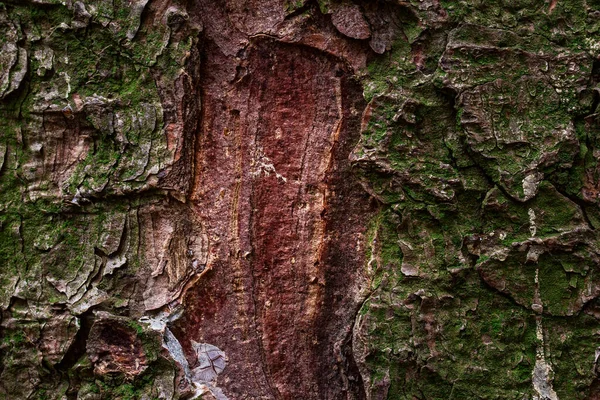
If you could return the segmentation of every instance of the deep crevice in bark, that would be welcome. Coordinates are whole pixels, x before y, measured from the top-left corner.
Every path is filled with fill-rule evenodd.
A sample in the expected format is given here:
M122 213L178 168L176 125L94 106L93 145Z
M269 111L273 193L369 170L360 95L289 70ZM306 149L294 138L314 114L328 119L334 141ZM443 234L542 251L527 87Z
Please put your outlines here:
M74 338L72 343L69 347L63 358L56 366L56 370L66 374L86 353L87 341L95 318L93 309L89 309L78 317L80 321L80 326Z

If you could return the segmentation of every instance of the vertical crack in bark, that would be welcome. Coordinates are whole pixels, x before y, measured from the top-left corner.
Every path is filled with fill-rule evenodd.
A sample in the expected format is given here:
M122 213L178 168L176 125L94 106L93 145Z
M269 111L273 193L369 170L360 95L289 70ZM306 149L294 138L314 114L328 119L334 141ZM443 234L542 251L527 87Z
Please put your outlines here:
M80 325L74 339L60 362L55 366L56 370L66 374L71 370L76 363L85 355L87 342L94 320L94 314L92 309L89 309L79 316Z

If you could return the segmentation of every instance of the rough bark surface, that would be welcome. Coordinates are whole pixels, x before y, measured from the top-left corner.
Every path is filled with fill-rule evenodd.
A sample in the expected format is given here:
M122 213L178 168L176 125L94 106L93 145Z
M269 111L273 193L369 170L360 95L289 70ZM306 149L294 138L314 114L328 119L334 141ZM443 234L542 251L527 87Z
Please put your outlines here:
M5 0L0 3L0 398L15 399L599 399L600 310L600 167L600 3L596 0L501 1L175 0Z

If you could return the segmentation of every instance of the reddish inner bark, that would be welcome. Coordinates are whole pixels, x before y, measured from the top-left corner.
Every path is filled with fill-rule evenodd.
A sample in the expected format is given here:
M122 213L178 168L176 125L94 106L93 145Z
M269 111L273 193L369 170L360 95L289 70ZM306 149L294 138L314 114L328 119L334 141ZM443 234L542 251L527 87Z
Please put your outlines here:
M356 294L363 263L361 245L369 209L368 198L349 171L348 155L359 134L358 119L363 105L359 88L347 79L342 65L332 58L312 49L260 40L246 49L245 70L238 70L237 83L226 93L215 91L215 87L228 87L226 68L216 53L208 52L203 83L203 126L197 151L196 180L192 200L208 231L211 271L190 290L185 300L186 314L174 329L185 347L192 340L214 344L226 352L230 362L218 384L234 398L337 398L345 389L342 374L353 373L341 354L349 335L357 305Z

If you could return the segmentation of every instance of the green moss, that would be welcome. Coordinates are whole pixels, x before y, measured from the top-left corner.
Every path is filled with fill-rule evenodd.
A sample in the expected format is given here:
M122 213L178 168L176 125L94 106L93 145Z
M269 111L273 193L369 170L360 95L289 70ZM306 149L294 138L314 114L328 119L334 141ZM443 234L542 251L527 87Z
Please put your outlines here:
M560 398L566 398L581 399L588 398L588 389L595 377L593 370L596 349L595 342L597 327L597 320L583 313L581 315L570 318L567 325L564 320L559 318L547 318L543 320L548 333L549 345L552 349L554 376L554 387Z
M298 9L299 9L304 6L304 0L286 0L284 3L284 7L286 12L289 13L293 12Z
M395 398L410 398L418 393L428 393L428 398L448 398L450 392L453 398L484 398L495 393L505 398L512 398L518 393L529 392L531 385L530 379L535 361L535 350L538 344L535 338L535 323L527 311L513 307L507 299L489 292L479 284L477 275L468 274L451 286L454 298L446 302L436 299L435 293L442 289L436 282L430 294L421 295L422 301L411 301L411 307L399 308L385 301L387 294L372 298L369 311L363 319L363 323L373 319L369 345L374 349L367 361L373 373L370 385L374 386L387 375L391 381L389 392ZM431 305L437 303L434 331L430 331L421 323L415 324ZM445 357L431 357L426 343L431 344L431 340L435 341L436 352L444 351ZM405 290L410 294L411 289L403 285L393 289L396 295ZM505 371L514 371L507 375Z
M330 7L331 1L329 0L317 0L320 10L321 13L324 14L330 14L331 12Z
M174 365L161 357L145 370L142 374L137 376L132 379L121 376L106 376L101 379L96 379L94 386L90 387L89 391L93 393L100 393L103 398L108 398L118 400L126 400L155 399L156 393L152 390L157 376L163 371L168 371L173 369Z
M17 331L3 337L2 339L2 343L6 345L14 346L18 347L25 343L26 339L25 335L23 331Z

